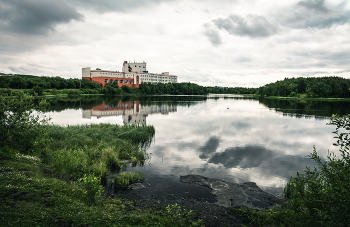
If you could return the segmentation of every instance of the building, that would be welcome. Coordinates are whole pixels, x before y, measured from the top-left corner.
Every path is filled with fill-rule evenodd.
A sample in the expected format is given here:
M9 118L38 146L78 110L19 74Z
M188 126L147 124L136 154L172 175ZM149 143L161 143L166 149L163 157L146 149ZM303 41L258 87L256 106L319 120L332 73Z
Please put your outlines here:
M171 75L167 71L160 74L148 73L147 68L146 62L140 62L142 63L124 61L123 66L121 72L117 71L102 70L98 68L95 70L91 70L90 67L82 68L82 78L92 81L96 82L101 83L104 88L108 84L114 83L118 83L119 87L125 85L131 87L139 87L139 84L147 82L152 83L177 83L177 76Z

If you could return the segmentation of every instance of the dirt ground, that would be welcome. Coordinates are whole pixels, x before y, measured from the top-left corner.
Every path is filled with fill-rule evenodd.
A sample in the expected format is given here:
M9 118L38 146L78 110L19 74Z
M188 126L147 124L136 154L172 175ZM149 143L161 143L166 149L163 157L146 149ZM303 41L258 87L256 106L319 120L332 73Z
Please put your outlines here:
M244 216L237 212L233 209L219 206L211 202L205 201L205 199L189 197L181 197L177 195L158 195L150 193L146 190L141 189L137 190L123 192L117 194L118 197L122 197L134 201L134 205L136 208L158 210L163 209L167 206L171 204L177 204L186 209L194 211L194 219L196 220L200 219L204 220L206 226L214 227L215 226L236 226L249 225L249 220Z

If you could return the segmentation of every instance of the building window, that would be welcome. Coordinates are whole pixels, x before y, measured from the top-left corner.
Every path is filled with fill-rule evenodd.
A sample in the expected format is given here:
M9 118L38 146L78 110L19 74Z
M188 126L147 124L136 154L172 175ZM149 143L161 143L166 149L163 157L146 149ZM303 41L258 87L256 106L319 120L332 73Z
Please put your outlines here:
M120 80L120 83L123 83L123 80Z
M108 79L104 79L104 82L107 83L108 83Z
M128 83L128 80L125 80L125 83Z
M133 84L133 81L130 81L130 84Z

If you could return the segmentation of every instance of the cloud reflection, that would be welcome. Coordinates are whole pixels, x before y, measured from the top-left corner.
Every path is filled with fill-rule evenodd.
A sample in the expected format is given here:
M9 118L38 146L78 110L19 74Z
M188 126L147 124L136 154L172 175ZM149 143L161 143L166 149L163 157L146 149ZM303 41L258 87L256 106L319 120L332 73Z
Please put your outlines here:
M267 160L271 160L274 156L272 151L265 148L261 146L251 146L249 145L245 147L235 147L227 148L224 152L215 154L209 159L209 163L219 164L223 164L227 168L234 168L238 167L243 168L249 168L256 167L260 166L263 162Z
M209 158L212 154L216 152L217 148L219 147L219 143L220 141L218 137L214 136L213 136L209 138L209 139L203 147L201 147L198 149L201 154L198 156L202 159L206 159Z

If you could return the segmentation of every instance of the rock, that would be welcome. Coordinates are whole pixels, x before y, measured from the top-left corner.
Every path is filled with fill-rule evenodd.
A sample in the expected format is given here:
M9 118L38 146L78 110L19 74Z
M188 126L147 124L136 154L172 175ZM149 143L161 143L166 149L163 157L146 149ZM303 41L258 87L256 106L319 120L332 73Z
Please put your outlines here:
M130 185L129 184L128 189L134 190L145 189L146 188L144 184L140 183L135 183Z
M198 175L188 175L184 176L180 176L180 181L184 183L191 183L199 185L208 187L212 189L212 194L217 195L217 200L216 204L225 207L244 207L261 211L265 211L277 204L282 204L283 200L278 198L271 194L263 191L253 182L248 182L240 184L236 183L229 182L221 179L210 178Z

